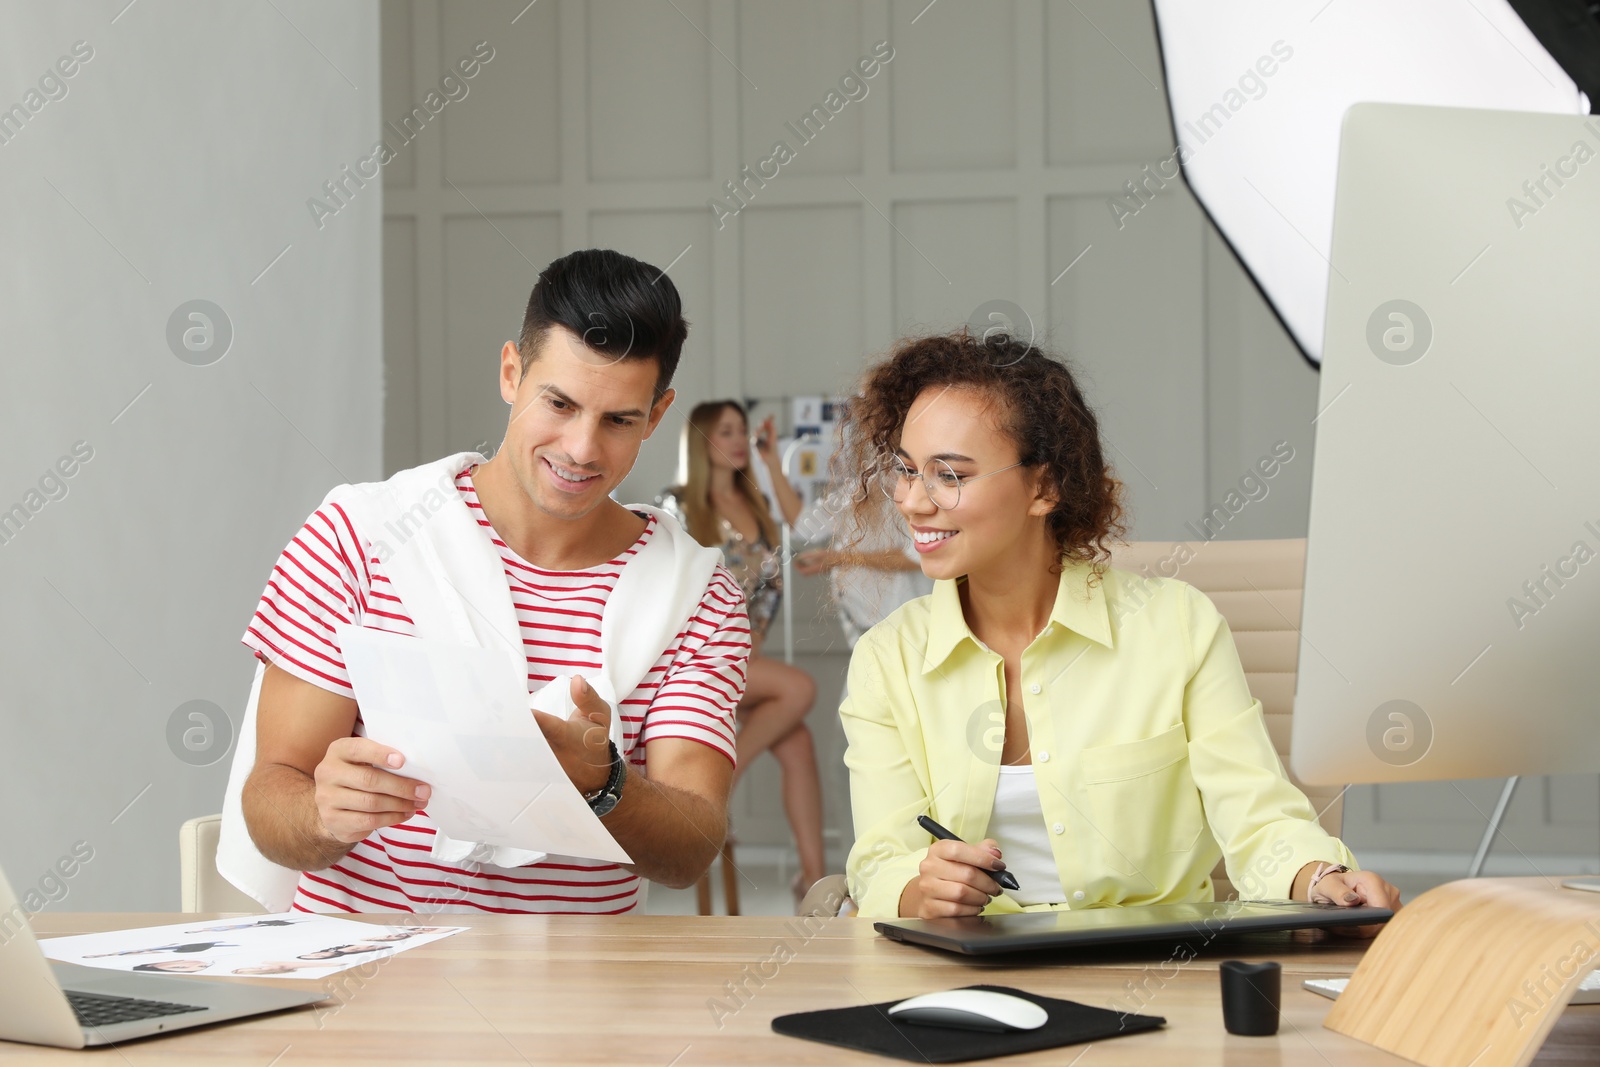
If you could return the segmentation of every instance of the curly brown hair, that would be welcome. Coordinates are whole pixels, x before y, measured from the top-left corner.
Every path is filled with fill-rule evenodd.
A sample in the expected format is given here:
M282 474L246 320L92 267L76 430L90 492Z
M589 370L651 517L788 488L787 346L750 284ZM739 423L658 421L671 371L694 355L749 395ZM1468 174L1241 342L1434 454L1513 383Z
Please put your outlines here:
M1123 487L1105 462L1097 420L1065 362L1003 331L976 336L964 328L956 333L907 339L897 343L887 359L869 369L849 405L841 428L842 442L832 459L832 481L846 493L835 499L850 511L845 527L852 533L840 549L848 555L895 520L874 480L898 446L909 409L920 394L930 387L970 387L998 401L1002 427L1017 446L1021 464L1030 469L1043 468L1041 482L1057 503L1046 519L1063 559L1091 562L1096 577L1110 556L1109 541L1121 541L1126 533Z

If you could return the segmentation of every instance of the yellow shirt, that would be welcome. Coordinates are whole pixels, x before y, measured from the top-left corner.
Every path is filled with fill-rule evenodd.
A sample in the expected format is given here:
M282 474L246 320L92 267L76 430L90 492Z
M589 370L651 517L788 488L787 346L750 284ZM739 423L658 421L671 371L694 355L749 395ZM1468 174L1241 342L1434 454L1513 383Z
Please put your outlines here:
M1228 877L1244 898L1287 899L1296 873L1308 862L1328 861L1357 866L1348 848L1321 828L1309 800L1287 778L1269 737L1259 701L1252 698L1228 625L1207 596L1187 583L1109 568L1091 585L1089 564L1066 560L1050 621L1022 654L1020 683L1041 807L1067 901L1022 907L1004 893L992 899L985 913L1212 900L1211 870L1226 855ZM848 886L863 916L892 918L932 839L915 821L924 812L969 843L985 838L997 785L1006 704L1003 659L971 634L957 592L962 579L937 581L933 593L903 606L860 638L851 658L843 718L856 838L847 863Z

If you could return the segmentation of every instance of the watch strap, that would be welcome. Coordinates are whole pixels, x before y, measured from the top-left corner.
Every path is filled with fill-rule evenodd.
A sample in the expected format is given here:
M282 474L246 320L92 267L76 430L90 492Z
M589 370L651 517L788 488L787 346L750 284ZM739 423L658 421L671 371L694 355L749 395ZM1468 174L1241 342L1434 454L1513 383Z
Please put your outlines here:
M594 813L603 816L613 809L620 800L623 783L625 779L626 763L614 741L608 742L611 759L610 773L606 783L598 790L584 794L584 798Z

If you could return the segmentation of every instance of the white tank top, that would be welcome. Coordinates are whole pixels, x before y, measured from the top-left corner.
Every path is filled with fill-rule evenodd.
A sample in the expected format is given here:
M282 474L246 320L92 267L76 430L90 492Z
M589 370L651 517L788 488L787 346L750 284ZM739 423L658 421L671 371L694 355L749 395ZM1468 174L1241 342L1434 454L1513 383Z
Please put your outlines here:
M1066 899L1058 868L1053 855L1037 789L1033 766L1002 766L986 836L996 840L1006 867L1015 877L1022 889L1006 893L1019 904L1062 903Z

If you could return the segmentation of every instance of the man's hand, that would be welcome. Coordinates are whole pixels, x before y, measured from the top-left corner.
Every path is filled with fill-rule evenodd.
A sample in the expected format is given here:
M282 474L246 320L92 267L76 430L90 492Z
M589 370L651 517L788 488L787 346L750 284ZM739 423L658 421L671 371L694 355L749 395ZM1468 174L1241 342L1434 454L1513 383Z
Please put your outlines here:
M933 841L919 867L919 876L908 882L901 895L899 913L901 917L930 918L977 915L1002 889L989 872L1005 869L996 840L986 839L976 845L954 840Z
M610 775L609 726L613 712L610 706L595 693L582 676L576 675L569 680L569 692L576 708L568 719L535 710L533 714L539 727L572 783L583 794L605 787Z
M398 751L363 737L346 737L333 740L314 772L316 811L329 836L347 846L361 841L376 829L405 822L424 806L432 791L427 784L389 772L404 765L404 757Z

